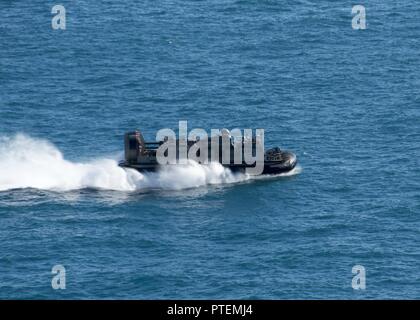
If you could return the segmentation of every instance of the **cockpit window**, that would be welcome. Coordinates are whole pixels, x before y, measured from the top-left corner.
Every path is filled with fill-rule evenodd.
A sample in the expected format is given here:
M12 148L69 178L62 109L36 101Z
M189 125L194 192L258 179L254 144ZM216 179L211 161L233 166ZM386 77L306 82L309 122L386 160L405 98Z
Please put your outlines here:
M137 147L137 143L135 139L130 139L129 142L129 147L131 150L135 150Z

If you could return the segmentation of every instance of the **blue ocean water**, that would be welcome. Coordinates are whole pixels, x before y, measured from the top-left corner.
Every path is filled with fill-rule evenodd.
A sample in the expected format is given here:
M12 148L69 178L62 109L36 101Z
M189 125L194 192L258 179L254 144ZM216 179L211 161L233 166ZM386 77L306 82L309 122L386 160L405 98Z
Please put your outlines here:
M351 29L353 1L304 0L116 1L61 0L66 9L66 30L51 29L51 8L57 3L37 0L26 2L9 0L0 3L0 298L33 299L139 298L276 299L336 299L420 298L420 159L420 11L417 1L366 0L367 30ZM265 128L265 143L296 151L301 167L290 176L258 179L233 178L218 170L194 166L186 171L134 178L115 165L122 155L124 131L140 128L151 141L160 128L177 128L179 120L187 120L191 128ZM58 263L66 267L66 290L51 289L51 268ZM352 266L361 264L366 270L366 290L352 289Z

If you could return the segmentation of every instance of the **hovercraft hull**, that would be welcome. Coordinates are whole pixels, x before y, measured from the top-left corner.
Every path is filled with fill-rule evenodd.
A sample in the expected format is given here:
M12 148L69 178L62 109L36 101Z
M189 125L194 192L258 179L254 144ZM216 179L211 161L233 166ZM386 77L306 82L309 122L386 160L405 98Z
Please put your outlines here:
M295 168L297 164L297 159L295 154L291 152L284 152L283 156L281 161L265 161L263 170L262 175L271 174L271 175L285 173L289 172ZM129 164L122 160L119 165L120 167L133 169L138 171L142 173L147 172L155 172L161 170L164 166L157 163L149 164ZM245 173L247 168L252 166L245 164L230 164L226 165L222 164L224 167L229 169L233 172L238 173ZM172 165L165 165L168 166L174 166Z
M125 160L120 162L120 167L134 169L140 172L152 172L157 171L163 168L168 168L177 164L162 165L158 163L157 152L164 142L163 141L153 142L146 142L139 131L127 132L124 139L125 145ZM278 174L288 172L294 169L297 163L296 155L293 152L281 150L278 146L264 151L264 166L258 174ZM219 147L218 158L218 162L233 172L248 172L255 175L255 171L250 168L261 169L260 167L255 168L255 163L249 164L245 162L224 164L222 153L227 151L231 159L236 159L236 145L229 134L216 137ZM208 158L207 163L213 161L211 149L213 144L213 138L208 138L207 143L203 145L208 148L207 152ZM180 153L179 149L181 144L180 140L175 140L174 144L177 162L179 162ZM187 148L186 153L199 141L189 141L182 141L183 146ZM251 150L257 150L257 138L251 140ZM228 139L228 149L222 151L223 139ZM244 148L242 148L242 154L240 159L246 159Z

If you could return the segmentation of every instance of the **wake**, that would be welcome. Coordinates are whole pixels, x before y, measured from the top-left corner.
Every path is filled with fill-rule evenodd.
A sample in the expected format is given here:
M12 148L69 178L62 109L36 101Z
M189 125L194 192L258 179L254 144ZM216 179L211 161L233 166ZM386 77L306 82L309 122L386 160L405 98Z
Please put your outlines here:
M133 191L147 189L180 190L214 184L225 184L241 182L257 178L246 174L235 174L218 163L212 163L208 165L201 165L191 160L187 165L180 165L170 168L165 168L158 172L152 173L140 173L131 169L121 169L115 159L98 159L83 163L69 161L65 159L59 149L46 140L37 139L21 134L12 137L0 137L0 191L15 189L31 188L44 190L67 191L87 188L122 191ZM288 176L299 173L301 169L297 168L284 175Z

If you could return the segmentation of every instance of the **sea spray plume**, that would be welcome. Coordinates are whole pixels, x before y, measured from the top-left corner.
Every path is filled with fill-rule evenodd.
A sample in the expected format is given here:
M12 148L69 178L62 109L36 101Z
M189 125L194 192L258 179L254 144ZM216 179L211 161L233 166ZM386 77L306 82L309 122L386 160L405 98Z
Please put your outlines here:
M137 181L141 179L141 175L131 171L125 171L117 166L116 161L109 159L103 159L94 161L87 163L75 163L64 159L62 153L53 145L45 140L32 138L22 134L19 134L11 138L6 137L0 138L0 190L16 189L21 188L32 188L48 190L56 190L61 191L85 188L92 188L118 190L125 191L135 190Z
M146 188L151 188L171 190L178 190L202 186L212 184L221 184L241 182L250 179L249 175L241 174L233 174L230 170L225 168L219 163L211 163L207 165L202 165L192 160L187 160L187 164L181 165L167 166L163 168L158 172L143 173L144 181L142 181L141 185Z

